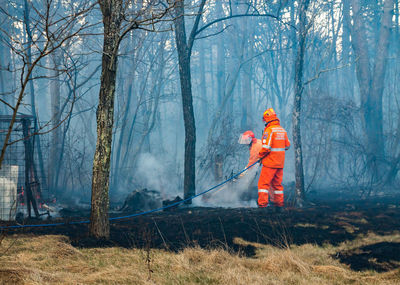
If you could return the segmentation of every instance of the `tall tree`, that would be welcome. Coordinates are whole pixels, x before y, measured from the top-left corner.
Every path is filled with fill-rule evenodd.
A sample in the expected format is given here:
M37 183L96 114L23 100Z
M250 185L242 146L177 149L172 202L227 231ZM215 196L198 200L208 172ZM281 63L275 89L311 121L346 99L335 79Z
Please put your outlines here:
M129 5L123 0L98 0L103 19L104 32L101 78L99 96L99 102L96 113L97 127L97 140L93 163L92 187L91 210L90 235L96 238L101 239L109 237L109 187L110 165L114 119L114 104L119 46L124 37L132 30L145 26L151 26L150 30L154 28L156 23L166 14L169 9L163 6L160 10L153 9L153 5L151 1L146 7L140 4L138 10L132 12L125 10L129 8L136 8L135 5ZM152 9L152 13L148 12Z
M226 59L225 51L226 53L224 39L221 35L216 42L216 50L217 48L216 57L216 62L217 64L216 69L217 75L216 73L217 87L217 105L220 106L222 102L225 92L225 87L226 89L225 82L226 78L225 71L225 57ZM223 6L223 1L216 1L215 5L217 17L220 18L224 17ZM217 31L223 31L224 27L223 21L216 23L216 27Z
M206 78L206 65L205 63L206 59L205 46L204 41L200 41L199 48L200 52L199 57L199 78L200 76L199 83L199 88L201 99L201 111L202 125L201 129L205 131L207 130L208 126L209 119L208 118L209 114L208 113L208 99L207 95Z
M32 41L33 43L32 37L30 15L30 5L28 4L28 0L24 0L24 24L27 40L27 49L26 56L28 65L31 65L32 61ZM36 111L36 105L34 83L30 75L29 82L30 101L31 109L31 113L33 117L33 125L35 133L38 128L37 116ZM46 177L44 169L43 157L42 153L41 142L39 138L36 141L34 136L34 144L36 147L37 152L39 161L40 174L42 178L41 184L42 188L47 189L47 182L44 178Z
M12 83L13 81L11 77L12 62L11 59L11 51L7 44L0 38L0 103L6 102L12 106L14 106L14 93ZM4 14L5 13L0 13L0 29L7 31L11 29L12 23L11 19ZM10 113L11 110L7 104L0 104L0 112L4 114ZM11 3L6 3L9 1L0 0L0 5L5 12L8 13L8 7Z
M353 15L353 25L351 19L347 19L347 23L350 29L351 37L351 42L356 58L356 73L359 85L361 104L364 122L364 131L367 139L370 174L374 176L374 182L378 182L383 176L383 162L385 158L385 148L383 132L383 103L382 103L387 60L394 7L394 0L385 0L381 17L381 24L377 35L374 35L372 42L377 38L375 57L371 62L371 54L369 50L369 46L367 34L367 22L364 16L360 1L352 0L351 3ZM344 16L348 18L350 13L345 12Z
M185 5L184 0L175 0L174 5L175 16L174 20L175 32L175 36L178 55L181 92L185 132L184 177L184 199L189 198L195 194L195 160L196 156L195 152L196 142L196 133L195 120L193 106L193 101L191 81L190 60L195 37L199 24L201 16L206 0L201 1L194 25L188 39L186 35L185 20ZM187 203L191 203L190 199Z
M55 177L58 175L57 171L57 167L60 162L59 159L59 155L61 139L61 128L58 128L61 119L60 104L61 95L60 76L59 68L60 64L60 57L58 52L54 52L51 57L51 63L50 75L51 79L50 83L51 113L51 120L52 126L54 130L51 135L50 155L49 160L49 186L54 189L58 192L58 185L56 185L57 178Z
M301 207L305 198L304 183L303 157L301 139L301 131L300 127L301 121L301 111L302 95L304 88L303 82L304 64L304 60L306 48L306 39L308 31L307 11L309 6L310 0L300 0L298 10L299 20L297 28L298 31L297 36L297 52L295 64L294 99L292 119L293 136L293 140L295 156L295 187L296 199L299 206Z
M92 188L90 233L93 237L100 238L109 238L109 221L108 217L109 201L109 179L112 136L114 117L114 103L118 56L117 56L120 40L121 24L123 17L123 0L99 0L100 9L103 17L104 33L102 63L101 82L99 96L99 102L96 113L97 127L97 141L93 164Z
M33 79L32 76L35 69L40 68L43 60L65 44L69 40L78 36L85 29L90 25L87 22L82 20L92 8L91 2L85 2L78 8L73 11L69 10L66 14L60 15L58 6L53 4L51 0L37 2L25 1L24 11L28 5L32 7L31 11L34 15L27 22L26 19L21 21L27 28L26 23L31 23L32 33L35 37L28 35L27 41L23 41L19 35L13 34L14 30L8 30L0 29L0 37L7 45L11 50L14 57L18 59L20 65L14 68L20 72L18 84L16 98L12 105L6 104L12 111L11 118L8 129L3 142L0 157L0 168L4 158L7 147L11 144L10 139L19 109L24 102L25 92L28 85ZM0 13L4 15L10 21L15 21L16 17L12 12L8 12L4 9L0 9ZM15 5L17 6L9 5L15 9L19 9L23 6ZM28 15L24 13L25 17Z
M250 119L252 98L252 80L251 76L252 70L252 62L248 61L247 63L244 63L243 70L241 78L241 89L242 96L241 100L242 106L241 129L244 131L252 128L252 123ZM252 32L249 31L248 24L248 18L244 17L241 31L244 42L245 41L249 43L244 45L244 58L251 58L253 55L253 44L254 44Z

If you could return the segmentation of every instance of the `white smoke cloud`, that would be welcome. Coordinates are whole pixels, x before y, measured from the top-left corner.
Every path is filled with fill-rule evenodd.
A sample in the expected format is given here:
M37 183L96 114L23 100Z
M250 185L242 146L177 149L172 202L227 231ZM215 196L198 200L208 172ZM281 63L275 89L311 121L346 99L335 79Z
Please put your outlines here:
M154 155L150 153L144 153L139 156L137 165L136 180L142 187L151 190L156 190L160 192L162 199L172 199L179 195L183 199L183 177L181 171L175 167L171 167L172 163L170 163L160 155ZM243 177L227 183L220 187L202 196L196 198L192 201L194 206L219 207L257 207L257 185L260 169L259 165L256 165L245 172ZM217 182L210 178L210 184L204 183L197 185L196 194L213 187Z
M136 178L141 186L150 190L156 190L160 192L162 199L168 199L173 198L177 195L182 196L183 189L179 189L179 176L175 168L169 167L169 163L162 156L158 155L156 156L150 153L143 153L138 158Z
M201 206L216 207L227 207L231 208L236 207L256 207L257 205L256 199L257 195L257 184L259 171L259 167L260 166L256 165L245 172L243 177L227 183L220 187L208 193L203 197L199 198L195 201L195 205ZM203 191L207 189L198 189L198 191Z

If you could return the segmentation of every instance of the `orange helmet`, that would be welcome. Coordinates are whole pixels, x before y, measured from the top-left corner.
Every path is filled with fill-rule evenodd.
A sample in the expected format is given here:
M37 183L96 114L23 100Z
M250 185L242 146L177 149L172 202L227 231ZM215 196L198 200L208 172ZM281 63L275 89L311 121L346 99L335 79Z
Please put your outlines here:
M268 123L274 120L277 120L278 119L276 114L274 110L271 108L267 109L263 114L263 121L266 123Z
M250 144L255 137L254 133L251 131L248 131L244 132L244 133L240 135L238 142L240 144L248 144L246 145Z

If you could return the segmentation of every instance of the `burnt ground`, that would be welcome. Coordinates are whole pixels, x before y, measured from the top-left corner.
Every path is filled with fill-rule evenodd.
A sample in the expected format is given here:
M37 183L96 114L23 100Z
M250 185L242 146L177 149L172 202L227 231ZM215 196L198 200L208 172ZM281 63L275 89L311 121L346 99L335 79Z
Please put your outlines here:
M111 236L109 241L96 241L88 237L88 224L83 224L41 228L37 227L6 231L6 235L19 234L41 235L48 234L60 234L68 236L74 246L81 247L114 246L144 248L161 248L173 251L178 251L188 246L199 246L205 248L222 247L246 256L254 256L255 248L250 245L241 245L234 242L234 238L240 238L246 241L283 247L292 244L300 245L307 243L322 245L327 243L337 245L342 242L352 240L363 234L373 233L386 236L400 231L400 196L396 197L373 198L362 201L358 200L347 201L339 200L321 201L317 202L311 207L299 209L289 207L279 214L260 209L250 208L182 208L172 211L160 212L143 216L116 221L111 224ZM334 256L355 270L364 270L373 269L379 271L386 271L398 267L400 260L400 243L394 242L382 242L338 253ZM52 220L55 222L73 220L78 218ZM34 223L46 223L42 222L34 221Z

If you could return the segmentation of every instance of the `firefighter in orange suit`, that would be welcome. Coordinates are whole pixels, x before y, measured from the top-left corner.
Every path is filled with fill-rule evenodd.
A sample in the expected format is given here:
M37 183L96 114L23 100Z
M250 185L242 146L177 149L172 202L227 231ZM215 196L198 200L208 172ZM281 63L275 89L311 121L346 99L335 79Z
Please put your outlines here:
M259 153L262 147L261 140L255 138L254 132L250 131L246 131L240 136L239 140L239 144L242 144L249 145L249 161L246 167L244 168L247 168L259 160ZM240 176L241 176L245 175L244 174L243 172Z
M260 168L258 164L254 165L259 159L259 153L262 147L261 139L256 139L254 133L251 131L247 131L240 135L238 143L241 144L248 145L249 149L249 159L247 164L245 168L252 167L239 175L240 180L237 188L238 192L242 192L239 197L243 201L250 201L256 199L254 190L256 186L254 183L259 172L259 168Z
M269 199L269 193L271 196L271 200L277 208L278 212L284 205L284 198L282 182L285 156L285 151L289 149L290 143L286 131L280 126L280 122L275 112L271 107L263 113L263 119L265 123L265 127L262 138L262 147L259 153L259 159L261 159L262 167L260 177L258 183L258 207L262 208L267 207Z

